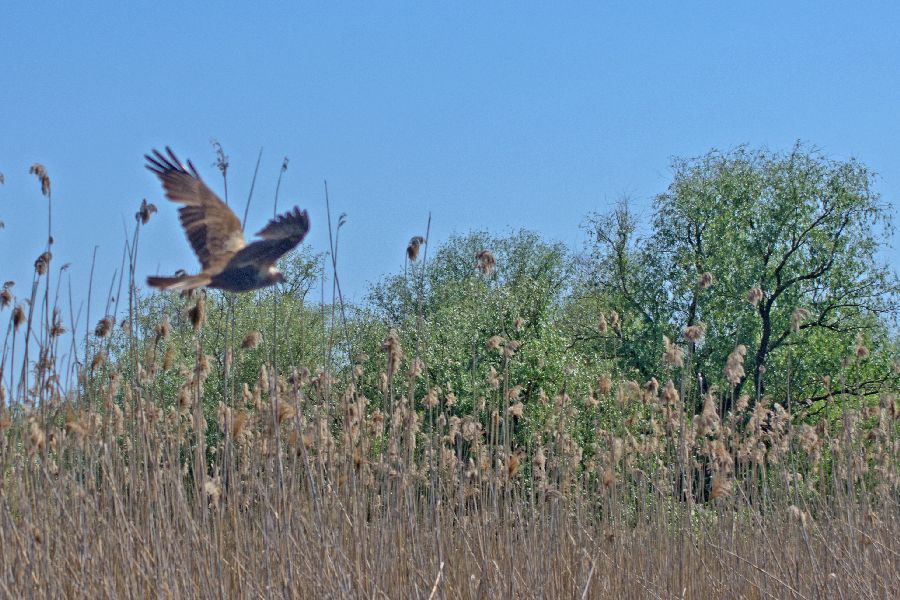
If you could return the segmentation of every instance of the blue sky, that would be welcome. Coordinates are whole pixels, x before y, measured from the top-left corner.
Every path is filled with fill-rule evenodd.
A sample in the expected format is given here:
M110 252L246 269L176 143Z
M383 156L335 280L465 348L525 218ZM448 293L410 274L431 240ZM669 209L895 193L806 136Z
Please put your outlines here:
M56 266L68 261L76 297L84 294L94 246L98 246L97 279L103 289L120 263L124 234L142 197L157 203L161 211L142 233L139 276L198 266L177 224L176 207L162 199L159 183L143 167L143 153L170 144L182 158L191 158L214 190L222 191L209 139L219 139L231 159L229 191L233 202L243 207L259 147L264 157L247 229L257 231L270 216L277 175L283 156L291 158L279 205L308 207L313 228L307 244L319 252L328 248L322 180L328 179L334 214L347 212L339 268L348 296L361 301L370 281L402 268L404 247L411 235L422 234L431 210L434 242L475 228L499 232L525 227L577 248L585 240L579 226L589 212L606 210L627 195L643 215L670 179L670 159L744 144L786 150L797 138L816 145L835 158L857 157L880 174L878 190L896 208L900 189L900 12L897 3L764 2L739 3L386 3L218 3L186 8L182 2L6 3L0 16L0 169L7 181L0 189L0 280L18 280L17 293L25 295L33 261L43 250L46 202L28 168L34 162L45 163L53 182ZM896 267L900 262L896 247L883 254Z

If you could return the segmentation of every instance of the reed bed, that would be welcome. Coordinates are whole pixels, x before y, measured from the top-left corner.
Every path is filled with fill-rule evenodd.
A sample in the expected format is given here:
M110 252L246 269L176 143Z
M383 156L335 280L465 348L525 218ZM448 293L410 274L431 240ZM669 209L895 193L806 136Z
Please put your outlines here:
M900 588L898 506L898 408L896 398L885 395L879 405L844 412L836 422L794 426L783 407L765 398L751 407L743 396L728 414L718 415L719 398L710 393L699 416L686 411L675 386L601 380L593 396L576 402L563 393L546 401L547 416L532 443L515 447L510 431L521 418L521 391L496 379L485 384L495 392L481 412L461 416L452 412L457 399L433 389L420 398L413 395L420 365L401 372L398 342L388 335L383 356L356 365L352 373L381 368L386 397L371 401L326 371L279 374L264 365L256 382L207 421L201 390L211 367L200 346L192 368L170 364L184 379L177 398L164 397L154 379L163 375L164 352L141 365L134 381L109 365L83 366L77 389L62 393L52 372L39 372L35 380L44 384L3 402L0 503L0 588L7 596L176 597L797 597L890 597ZM572 437L568 421L613 402L644 417L628 419L612 431L598 427L586 449ZM514 344L490 341L515 361Z
M665 362L672 379L640 383L604 374L584 396L570 397L564 385L553 397L509 380L520 342L495 336L481 341L502 367L488 371L477 398L461 398L428 382L417 350L403 349L396 331L387 332L380 354L283 370L266 360L253 381L236 381L235 370L263 342L270 357L280 353L274 315L269 341L258 331L231 331L225 357L206 354L207 302L218 301L223 315L233 306L227 297L194 297L185 318L167 317L141 331L134 271L142 213L123 258L128 307L106 303L111 316L100 319L81 345L73 340L67 364L56 358L67 329L49 280L51 254L41 254L27 303L5 287L2 299L7 320L0 373L0 594L6 597L197 598L893 598L900 587L900 410L896 395L884 394L876 402L833 400L819 416L801 415L777 399L712 390L700 396L692 384L690 356L703 328L684 332L683 346L666 338ZM723 368L729 378L740 379L745 349L738 347ZM358 388L363 376L382 381L379 397L366 398ZM189 359L174 351L176 333L192 341ZM494 269L494 258L488 251L477 257L480 270ZM600 327L614 326L619 315L602 316ZM417 260L420 240L408 257Z

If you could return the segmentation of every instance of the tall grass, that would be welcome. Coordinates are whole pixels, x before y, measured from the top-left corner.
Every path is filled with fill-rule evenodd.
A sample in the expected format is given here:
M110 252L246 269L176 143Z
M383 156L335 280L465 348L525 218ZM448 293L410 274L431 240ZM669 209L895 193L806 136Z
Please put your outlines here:
M51 259L37 267L28 310L10 291L0 376L0 593L7 597L145 597L632 598L892 598L900 587L900 410L896 396L886 394L877 405L833 407L820 423L795 422L777 398L742 396L721 406L728 391L707 393L698 415L689 401L691 341L685 349L666 339L671 381L643 384L603 377L585 398L527 396L509 373L519 348L518 340L493 337L482 342L502 357L502 372L491 371L481 387L486 396L466 400L427 384L417 349L409 356L394 333L386 335L382 356L360 357L337 369L329 349L320 368L278 372L269 358L253 383L236 389L233 370L262 342L258 331L231 331L227 358L206 356L205 297L194 298L189 320L165 319L142 331L134 278L140 222L118 276L129 284L127 315L101 319L72 369L73 384L62 386L66 373L53 357L64 326L48 292L43 319L31 319L37 289ZM383 398L365 398L353 383L368 372L381 378ZM173 351L173 332L192 336L193 354L181 363ZM223 384L215 398L204 384L217 368ZM114 352L110 339L123 328L127 345ZM742 357L738 348L726 366L736 378ZM270 358L279 352L274 314ZM535 433L524 443L513 433L524 427ZM493 256L481 254L478 265L494 269ZM332 313L335 339L347 331ZM219 313L233 316L233 304L221 303ZM590 432L575 430L587 414ZM187 330L172 332L176 320Z

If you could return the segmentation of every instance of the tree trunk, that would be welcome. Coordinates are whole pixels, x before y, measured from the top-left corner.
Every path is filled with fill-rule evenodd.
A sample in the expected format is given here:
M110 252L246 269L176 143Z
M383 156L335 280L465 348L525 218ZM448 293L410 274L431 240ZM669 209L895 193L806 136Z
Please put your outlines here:
M760 315L762 319L762 333L760 343L756 353L753 376L754 380L754 393L751 397L751 406L755 404L757 396L761 397L763 393L763 379L765 363L769 350L769 344L772 332L771 319L771 306L773 299L769 299L766 303L760 310Z

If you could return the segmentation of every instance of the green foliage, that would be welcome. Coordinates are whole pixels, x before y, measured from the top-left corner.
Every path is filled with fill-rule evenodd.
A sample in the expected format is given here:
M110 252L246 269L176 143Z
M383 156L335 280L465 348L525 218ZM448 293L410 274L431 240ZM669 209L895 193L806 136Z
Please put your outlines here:
M890 212L873 189L873 174L855 160L835 161L799 144L786 154L740 148L728 153L713 152L699 159L674 161L675 176L667 192L658 196L651 232L638 238L635 220L625 205L610 215L592 215L588 225L594 241L587 271L587 292L625 316L620 338L622 358L645 376L658 373L662 334L678 340L684 327L702 322L707 325L706 338L695 348L694 365L706 380L727 389L722 368L736 344L748 347L746 374L734 392L759 390L785 399L789 391L801 404L813 401L823 393L822 377L842 378L848 391L865 393L898 388L897 376L890 371L887 320L897 315L899 289L895 274L876 262L876 251L891 232ZM847 362L859 334L869 342L875 355L868 367L848 369ZM747 302L750 288L759 288L763 294L756 305ZM704 272L713 274L712 287L699 285Z
M312 370L322 363L328 352L326 343L330 322L324 307L309 304L307 295L322 273L322 256L298 251L278 265L285 274L285 282L250 294L232 294L215 291L195 293L190 297L172 293L146 295L139 298L136 313L134 344L128 332L120 328L109 340L94 343L105 345L115 365L128 379L138 364L145 372L153 368L161 373L157 381L159 397L172 405L185 381L184 372L192 372L196 367L199 354L207 355L210 373L205 379L202 397L207 418L213 419L219 401L239 400L243 383L252 386L257 381L262 365L274 365L278 374L287 376L296 368L306 367ZM205 322L196 330L192 327L190 313L202 296L205 306ZM259 333L259 344L249 343L243 348L245 337ZM159 335L161 325L168 320L170 335ZM230 360L230 369L225 382L225 361ZM167 370L165 365L167 352L173 360Z
M393 328L405 353L396 373L395 395L408 395L407 373L415 357L424 363L423 373L414 379L412 395L419 400L433 387L457 397L456 414L478 413L487 427L486 415L504 406L504 390L519 384L526 414L538 430L548 409L535 401L565 391L578 405L585 432L594 429L597 410L611 427L620 416L612 392L603 397L589 395L599 376L608 374L619 380L684 380L688 399L699 410L704 389L716 385L729 399L766 394L793 410L816 416L830 406L835 395L855 404L900 387L897 365L898 340L891 324L899 306L897 276L876 263L876 253L891 231L890 213L873 190L873 175L857 161L833 161L799 144L786 154L742 149L674 162L674 177L667 191L657 197L649 227L644 229L625 203L609 214L589 217L590 244L581 257L526 230L499 237L481 231L455 237L373 285L366 304L340 307L308 304L307 295L322 275L322 257L296 253L282 268L288 276L284 284L248 295L210 294L207 303L208 321L198 334L183 326L192 301L171 294L142 297L136 329L141 354L154 350L157 363L170 345L177 349L178 364L192 369L199 349L213 360L204 395L209 408L240 393L242 383L253 384L263 364L273 364L282 376L302 367L345 375L365 354L371 362L358 372L357 391L374 400L383 398L387 360L381 344ZM737 345L745 346L744 375L734 387L725 377L724 364ZM140 364L126 335L117 338L109 351L128 370ZM663 364L664 336L688 350L684 368ZM170 340L154 341L154 328L168 314L177 333ZM684 328L704 323L706 335L695 344L685 342ZM261 331L262 344L256 348L240 348L244 335ZM174 398L180 378L173 370L162 397ZM233 359L227 382L222 380L228 348ZM755 304L747 301L750 288L761 290ZM504 344L510 340L517 348L504 357ZM500 337L499 347L486 347L487 339ZM488 250L496 263L477 258Z
M565 330L561 308L572 284L573 262L564 245L545 242L534 232L518 231L502 238L479 232L454 237L436 251L426 264L413 264L406 274L387 277L373 287L369 299L369 310L360 314L355 324L356 338L355 347L373 356L380 355L379 346L391 327L397 330L408 359L419 356L425 363L425 374L419 384L421 393L428 387L439 386L445 392L453 391L462 401L460 412L468 411L479 397L486 397L487 404L499 402L500 391L493 391L486 382L491 368L501 375L504 370L502 347L490 349L484 343L494 336L521 343L507 366L509 380L523 386L523 399L527 403L544 393L553 397L566 383L572 388L585 389L594 374L590 369L572 367L583 364L585 359L573 350ZM476 255L485 250L492 251L497 266L488 273L476 268ZM365 393L371 397L381 396L375 381L368 381ZM372 319L381 327L372 327Z

